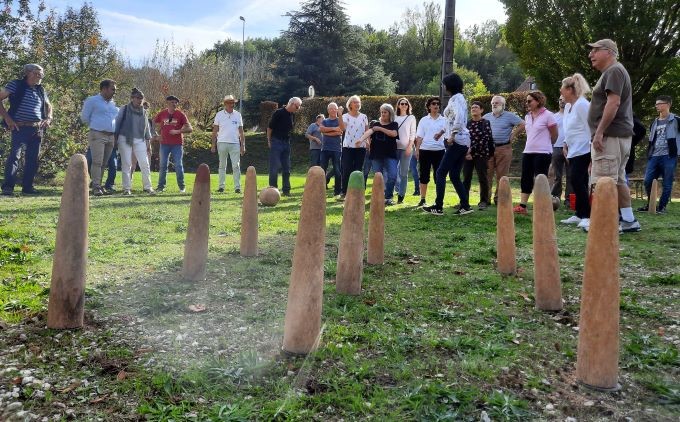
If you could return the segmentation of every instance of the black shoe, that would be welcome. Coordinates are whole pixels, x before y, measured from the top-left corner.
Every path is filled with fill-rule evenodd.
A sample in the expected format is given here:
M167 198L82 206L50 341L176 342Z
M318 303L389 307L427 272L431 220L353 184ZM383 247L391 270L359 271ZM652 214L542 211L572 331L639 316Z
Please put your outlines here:
M637 211L641 212L645 212L649 211L649 209L648 205L644 205L644 206L637 208Z
M421 198L420 202L418 203L417 207L421 207L425 206L426 202L424 198Z
M156 186L158 187L154 190L158 193L160 193L164 192L165 188L160 186Z
M223 193L225 189L224 188L220 188L216 191L219 193Z
M391 199L386 199L384 204L386 205L384 206L393 206L394 204L393 200Z
M404 200L404 196L402 195L398 195L397 205L398 204L402 204Z
M117 191L114 186L108 186L110 187L105 186L104 189L105 194L113 194L117 192Z
M15 193L11 190L2 190L1 194L4 196L13 196L14 194Z
M481 212L482 211L488 208L488 204L485 202L481 202L478 204L478 208Z
M241 190L237 188L236 190L235 188L235 192L236 194L240 194L241 192Z
M441 208L439 208L435 205L431 205L433 206L425 206L421 209L423 209L423 211L439 216L443 216L443 209Z
M286 197L290 197L291 196L290 192L284 192L283 191L282 196Z
M469 207L462 207L458 208L454 214L459 215L464 215L472 213L474 211L471 207L467 206Z
M415 192L411 195L414 196L420 196L420 192L418 191L413 191Z
M22 190L22 193L26 195L39 195L40 193L39 191L32 187L31 188Z
M666 208L657 208L656 213L656 214L660 214L662 215L667 214Z

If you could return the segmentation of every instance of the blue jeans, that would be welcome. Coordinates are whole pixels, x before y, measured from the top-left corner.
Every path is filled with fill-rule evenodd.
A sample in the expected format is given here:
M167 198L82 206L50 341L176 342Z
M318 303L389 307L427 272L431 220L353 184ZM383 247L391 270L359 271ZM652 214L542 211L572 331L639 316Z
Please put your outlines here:
M115 181L117 169L117 146L112 151L109 159L107 165L107 178L105 184L105 188L108 189L112 188L115 184ZM86 158L88 166L88 170L91 166L92 160L92 156L91 151L88 146L86 154Z
M319 149L311 149L310 152L310 167L313 166L320 166L321 164L321 150Z
M341 173L340 169L341 161L341 151L321 151L320 159L321 161L321 166L326 174L327 184L329 179L328 166L330 160L332 162L335 181L334 182L334 195L339 195L341 192Z
M5 164L4 179L2 186L2 191L13 191L16 183L16 175L18 170L22 144L26 146L24 172L22 182L22 187L24 191L29 191L33 189L34 178L38 169L38 157L42 138L38 128L29 126L21 126L18 131L11 131L11 148Z
M381 159L375 159L371 160L371 167L374 173L377 172L381 172L385 181L385 199L388 200L393 198L399 160L395 158L383 158Z
M414 195L420 195L419 176L418 165L418 161L416 158L415 153L412 153L410 160L410 172L413 180L414 186Z
M460 178L461 170L464 162L468 147L454 143L448 147L435 174L436 192L435 206L439 208L443 208L443 202L448 174L451 178L455 189L459 197L461 208L469 208L469 197L464 185Z
M185 189L183 161L183 145L160 144L160 163L158 189L163 189L166 185L166 178L169 161L169 156L172 154L178 186L181 189Z
M278 188L278 173L280 168L282 172L282 190L283 194L290 194L290 170L291 166L290 153L290 142L272 138L269 156L269 185Z
M649 158L646 169L644 183L647 196L649 197L653 180L661 176L663 177L662 188L662 194L659 201L658 209L662 209L666 208L671 196L675 170L677 165L677 157L666 156L654 156ZM656 205L654 204L649 204L650 208Z

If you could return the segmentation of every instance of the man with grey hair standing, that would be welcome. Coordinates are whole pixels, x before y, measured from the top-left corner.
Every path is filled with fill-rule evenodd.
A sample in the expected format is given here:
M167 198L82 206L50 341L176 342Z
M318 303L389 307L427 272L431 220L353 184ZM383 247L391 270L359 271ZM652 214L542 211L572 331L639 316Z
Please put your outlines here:
M633 132L632 87L628 72L618 60L618 49L616 43L610 39L603 39L586 45L591 48L589 56L592 67L602 73L594 88L588 115L588 122L592 136L591 156L592 162L590 183L595 184L600 177L610 177L617 183L618 201L621 215L620 232L636 232L642 229L633 214L629 188L626 182L625 167L629 156ZM584 228L587 232L589 227Z
M489 158L487 170L487 177L490 195L492 190L494 177L494 172L496 179L496 186L493 197L494 203L497 203L498 191L498 183L502 176L508 176L512 159L512 143L520 131L523 130L525 123L517 114L505 110L506 101L504 97L497 95L491 99L492 112L486 114L482 117L490 122L495 149L494 155ZM480 203L490 204L490 198L480 198Z
M276 110L272 115L268 125L266 134L269 148L270 148L269 159L269 185L278 188L277 182L279 169L282 169L282 196L290 196L290 169L291 165L290 154L290 134L293 128L294 122L294 113L298 111L301 106L302 100L298 97L291 97L286 106Z
M39 193L34 187L33 182L38 169L38 157L41 143L45 129L49 127L52 121L52 107L41 83L44 76L44 71L42 67L36 64L26 64L22 70L22 79L11 80L4 88L0 89L0 115L3 119L3 124L11 133L11 148L5 164L4 179L1 189L2 195L13 196L22 144L26 146L24 172L22 182L22 194L34 195ZM9 99L10 109L6 110L3 104L5 99Z

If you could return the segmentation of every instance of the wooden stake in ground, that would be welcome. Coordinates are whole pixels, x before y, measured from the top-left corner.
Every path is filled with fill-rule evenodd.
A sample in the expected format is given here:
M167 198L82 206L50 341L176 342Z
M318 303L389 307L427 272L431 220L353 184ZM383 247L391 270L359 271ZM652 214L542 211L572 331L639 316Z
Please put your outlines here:
M315 165L308 172L302 200L298 230L296 235L284 328L283 350L290 353L299 354L307 354L316 349L320 335L323 296L326 198L325 189L325 173L321 167Z
M256 173L254 166L249 166L246 173L245 190L243 199L241 232L240 253L242 257L252 257L257 256L258 230L258 208L257 203L258 199Z
M655 215L656 213L656 206L658 195L658 181L657 179L653 179L649 196L648 211L648 213Z
M364 215L365 211L364 184L364 177L362 171L353 171L350 176L345 198L336 270L336 292L354 295L360 295L363 271L364 235Z
M535 303L536 308L542 310L562 310L562 303L561 286L553 207L549 183L546 175L540 174L536 177L533 190L534 198L534 206L532 215L533 227L534 271Z
M380 265L384 264L384 223L385 209L384 180L381 172L376 172L374 176L371 196L371 200L369 218L368 243L367 250L367 263L371 265Z
M61 201L53 262L48 308L47 327L54 329L66 329L79 328L83 326L84 311L84 294L86 278L88 239L89 199L87 162L85 156L81 154L76 154L69 160Z
M499 182L498 191L497 214L497 270L504 275L511 275L516 273L516 256L515 233L514 218L512 202L512 194L508 177L503 175Z
M590 226L587 240L580 310L578 347L576 370L577 380L586 385L597 389L610 390L617 389L619 346L619 305L620 301L619 280L619 246L618 197L616 185L612 178L603 177L598 180L595 190L590 220Z
M210 171L207 164L201 164L197 169L191 202L186 239L185 243L182 276L185 280L194 281L202 280L205 278L208 248L210 208Z

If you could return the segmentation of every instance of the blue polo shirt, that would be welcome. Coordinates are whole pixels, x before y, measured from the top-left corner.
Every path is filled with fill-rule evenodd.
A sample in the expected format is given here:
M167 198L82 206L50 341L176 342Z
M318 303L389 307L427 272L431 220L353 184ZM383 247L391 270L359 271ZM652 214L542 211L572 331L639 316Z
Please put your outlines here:
M522 119L514 113L508 111L504 111L498 116L496 116L491 112L484 115L483 118L489 121L491 125L493 140L495 144L505 144L509 142L512 131L514 127L524 122Z

